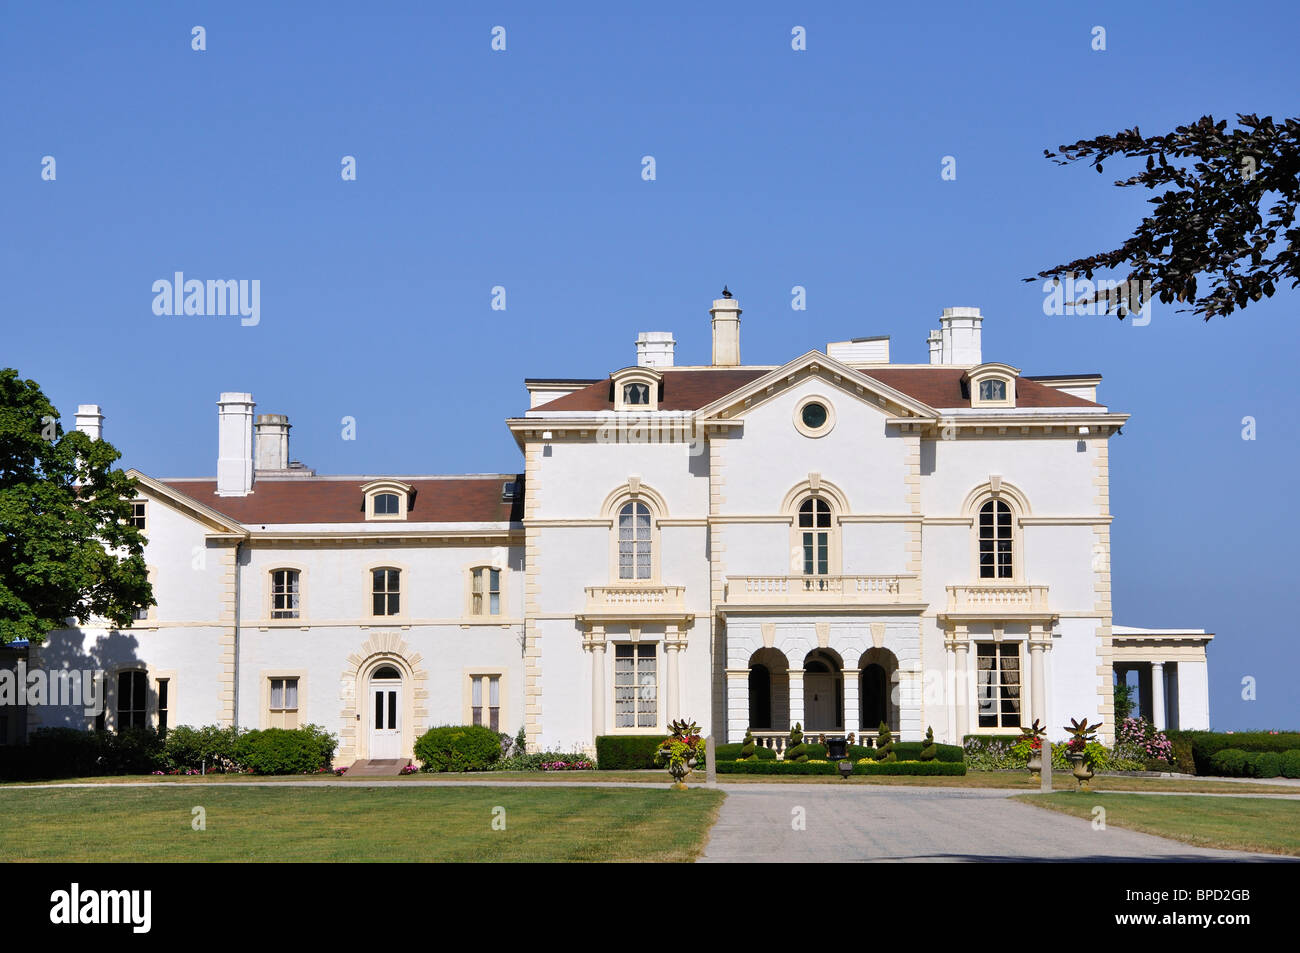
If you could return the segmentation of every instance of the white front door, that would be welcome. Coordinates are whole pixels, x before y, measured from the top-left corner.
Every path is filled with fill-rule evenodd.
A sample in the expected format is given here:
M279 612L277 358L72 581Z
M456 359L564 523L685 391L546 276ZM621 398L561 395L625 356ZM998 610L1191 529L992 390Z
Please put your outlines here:
M804 678L805 714L805 732L833 729L840 727L836 723L836 677L832 674L819 673L815 674L809 673Z
M369 754L370 759L397 759L401 757L401 734L402 686L400 680L375 679L370 682L370 714L371 720Z

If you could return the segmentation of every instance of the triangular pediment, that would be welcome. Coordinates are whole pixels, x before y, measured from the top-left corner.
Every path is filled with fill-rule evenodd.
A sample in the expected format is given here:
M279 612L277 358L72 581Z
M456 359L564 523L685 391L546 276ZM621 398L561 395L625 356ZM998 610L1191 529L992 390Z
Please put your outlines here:
M919 420L938 419L940 415L934 408L847 365L817 350L812 350L703 407L698 413L698 419L732 419L744 416L749 410L762 405L809 378L816 378L888 416L899 417L914 417Z
M243 526L197 500L182 493L167 484L150 477L134 469L129 469L125 472L151 495L167 504L174 510L217 533L241 536L248 536L247 530Z

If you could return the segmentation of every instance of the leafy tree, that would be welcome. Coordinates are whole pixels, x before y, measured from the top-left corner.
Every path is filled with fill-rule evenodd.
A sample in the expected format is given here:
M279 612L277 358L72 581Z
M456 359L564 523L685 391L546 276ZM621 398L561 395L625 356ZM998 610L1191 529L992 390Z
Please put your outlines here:
M129 627L134 610L155 604L143 556L144 537L130 522L137 483L112 465L121 455L111 444L76 431L63 432L57 411L33 380L22 380L14 369L0 369L0 644L23 638L40 644L48 632L65 626L71 618L83 624L96 615L119 627Z
M1077 307L1100 303L1104 313L1114 312L1121 318L1155 298L1167 304L1177 300L1205 318L1228 314L1274 293L1276 284L1290 278L1292 289L1300 284L1300 229L1294 225L1300 193L1300 120L1288 119L1276 124L1272 118L1238 114L1238 127L1227 131L1227 122L1208 116L1165 135L1143 136L1137 128L1061 146L1043 154L1061 166L1087 159L1099 174L1111 156L1147 157L1144 171L1113 183L1120 187L1142 186L1158 193L1147 201L1154 207L1121 247L1054 266L1025 281L1084 277L1091 280L1095 270L1128 267L1127 279L1116 288L1099 289L1073 302ZM1208 276L1211 290L1198 289L1198 275Z

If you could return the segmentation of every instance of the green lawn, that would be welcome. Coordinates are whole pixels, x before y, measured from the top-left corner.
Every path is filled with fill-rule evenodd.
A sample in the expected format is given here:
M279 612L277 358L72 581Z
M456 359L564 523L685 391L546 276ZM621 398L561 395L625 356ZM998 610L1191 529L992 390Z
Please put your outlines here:
M183 788L6 790L0 801L0 856L9 861L304 861L311 862L376 861L456 862L461 861L599 862L616 861L690 862L700 853L724 794L699 788L686 791L626 788L366 788L349 786L239 788L217 785ZM192 830L192 808L206 810L206 831ZM505 830L493 830L494 808L504 808Z
M1093 820L1093 808L1099 805L1106 809L1105 824L1163 836L1198 846L1300 856L1300 801L1278 799L1143 795L1116 793L1054 793L1045 795L1020 795L1015 800Z

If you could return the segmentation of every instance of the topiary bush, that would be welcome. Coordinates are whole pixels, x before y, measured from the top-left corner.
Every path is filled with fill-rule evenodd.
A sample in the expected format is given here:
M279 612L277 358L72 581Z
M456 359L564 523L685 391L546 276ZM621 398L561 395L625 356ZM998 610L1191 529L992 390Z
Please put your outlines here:
M1281 754L1281 770L1282 776L1289 778L1300 778L1300 750L1289 750Z
M894 750L894 745L891 731L887 723L881 722L879 728L875 758L876 762L897 762L897 756Z
M635 770L655 768L655 755L665 739L663 735L630 735L600 736L596 737L596 760L599 770Z
M747 729L744 739L741 751L738 760L757 760L756 746L753 738L751 732Z
M442 726L429 729L414 744L414 755L422 764L422 770L429 772L466 772L490 770L500 759L501 747L499 734L488 727L470 725Z
M927 727L927 730L924 742L924 746L919 754L918 760L925 762L937 760L938 751L935 741L932 727Z
M1257 778L1273 778L1281 776L1282 752L1263 752L1255 755L1246 763L1249 776Z
M1210 759L1210 771L1206 772L1230 777L1243 776L1249 755L1245 750L1228 748L1220 750L1214 753Z
M803 743L803 734L801 723L797 722L789 735L783 756L783 760L787 762L806 762L810 759Z
M243 769L261 775L272 775L313 773L329 767L337 743L335 737L319 726L308 725L298 729L279 729L251 730L240 735L234 743L233 752L234 761Z
M775 761L777 756L775 750L764 747L755 743L755 754L753 758L741 758L744 747L741 743L715 745L715 756L718 761L757 760L764 760Z

